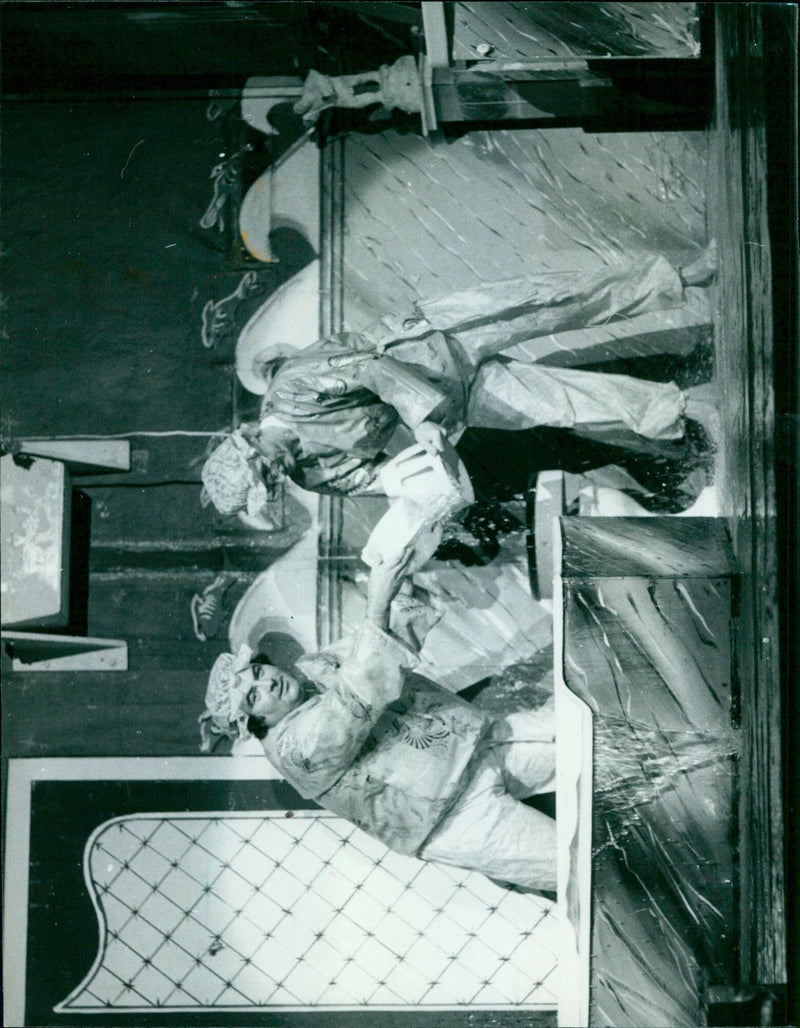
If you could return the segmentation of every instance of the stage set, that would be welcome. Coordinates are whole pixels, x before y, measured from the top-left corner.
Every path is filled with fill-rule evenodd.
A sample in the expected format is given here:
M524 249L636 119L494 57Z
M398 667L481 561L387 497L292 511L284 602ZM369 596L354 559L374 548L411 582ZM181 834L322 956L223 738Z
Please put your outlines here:
M790 812L798 761L792 750L797 459L795 5L670 3L207 3L3 6L3 232L2 633L4 818L4 1023L11 1025L752 1025L793 1023L795 959L788 947L797 834Z

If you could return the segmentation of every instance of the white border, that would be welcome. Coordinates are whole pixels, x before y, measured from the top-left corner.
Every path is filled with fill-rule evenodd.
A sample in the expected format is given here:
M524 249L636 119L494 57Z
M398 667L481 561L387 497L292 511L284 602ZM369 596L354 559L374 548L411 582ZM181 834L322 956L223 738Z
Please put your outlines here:
M568 688L563 676L564 660L564 618L561 520L553 518L554 587L553 591L554 681L556 719L557 873L557 906L560 930L557 971L558 1025L562 1028L586 1028L589 1024L591 930L591 896L593 748L592 717L590 708ZM580 922L575 929L569 919L567 897L569 888L576 894ZM572 839L578 835L576 863L572 866L570 854Z

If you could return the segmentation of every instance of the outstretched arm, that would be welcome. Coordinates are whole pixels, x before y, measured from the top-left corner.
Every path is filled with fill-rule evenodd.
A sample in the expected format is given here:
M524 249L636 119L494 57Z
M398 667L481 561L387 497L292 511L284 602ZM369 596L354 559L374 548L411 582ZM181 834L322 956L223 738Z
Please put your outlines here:
M384 563L379 563L372 567L369 578L366 614L366 620L384 632L389 631L389 624L391 603L397 594L414 556L414 547L408 545L400 553Z
M450 402L445 391L421 374L411 365L387 355L379 355L375 359L364 364L360 376L361 382L384 402L394 407L405 424L414 432L424 422L437 421L439 416L449 408Z

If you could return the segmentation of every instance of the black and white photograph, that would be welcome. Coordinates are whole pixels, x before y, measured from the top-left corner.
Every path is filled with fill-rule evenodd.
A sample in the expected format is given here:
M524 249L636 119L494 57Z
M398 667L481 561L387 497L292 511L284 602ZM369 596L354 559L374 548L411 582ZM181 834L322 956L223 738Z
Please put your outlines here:
M11 1028L232 1028L677 1028L797 1025L798 754L797 749L798 425L797 3L188 0L9 0L0 6L0 291L2 595L3 1023Z

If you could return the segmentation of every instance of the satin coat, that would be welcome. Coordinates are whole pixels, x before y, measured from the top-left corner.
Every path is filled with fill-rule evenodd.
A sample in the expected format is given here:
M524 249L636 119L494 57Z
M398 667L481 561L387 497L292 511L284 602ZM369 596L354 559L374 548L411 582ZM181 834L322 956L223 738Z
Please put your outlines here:
M262 745L271 763L300 794L350 821L400 854L416 854L464 789L468 776L468 766L478 744L490 729L491 720L464 700L410 670L418 660L406 646L368 622L354 636L350 652L340 661L334 657L306 659L298 665L314 677L321 690L271 728Z

